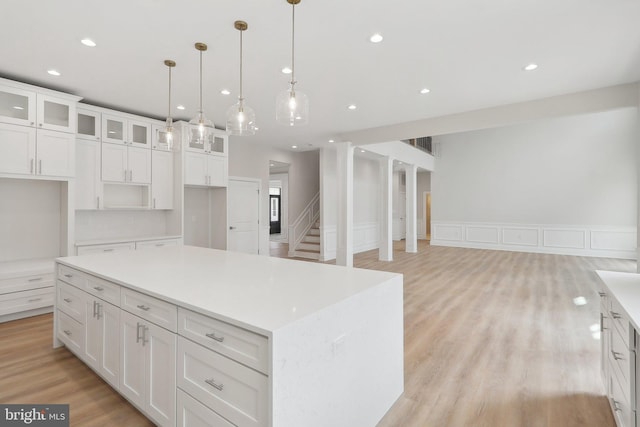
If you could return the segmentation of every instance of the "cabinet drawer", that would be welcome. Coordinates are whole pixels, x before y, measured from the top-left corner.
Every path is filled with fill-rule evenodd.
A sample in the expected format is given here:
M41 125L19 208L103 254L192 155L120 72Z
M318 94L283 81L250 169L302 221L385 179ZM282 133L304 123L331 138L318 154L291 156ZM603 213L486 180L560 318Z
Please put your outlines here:
M635 383L635 351L629 350L619 332L614 328L610 332L610 348L609 359L615 371L616 369L621 388L624 392L627 401L632 401L636 397L632 395L632 384Z
M166 239L164 240L158 240L148 241L136 242L136 250L151 248L161 247L168 246L178 246L178 239Z
M123 287L121 295L121 308L158 325L175 333L177 330L177 306L158 299Z
M89 293L114 305L118 306L120 302L121 287L118 285L100 278L92 276L87 276L84 289Z
M81 289L85 289L87 279L87 275L78 271L74 269L61 264L57 264L57 278L63 281L78 287Z
M0 316L44 307L53 306L54 300L54 287L49 287L45 288L0 295Z
M193 342L179 336L178 341L178 386L185 391L235 425L248 426L267 426L268 380L266 376Z
M617 427L631 427L635 426L635 411L633 411L620 385L616 375L614 374L609 376L609 382L608 386L609 390L609 397L610 403Z
M183 391L179 389L177 391L177 427L235 427L230 423L219 415L196 400Z
M631 348L629 344L630 342L629 336L630 332L629 325L629 320L625 314L622 308L617 301L613 298L609 298L610 304L609 310L609 314L615 329L619 331L622 337L627 348Z
M68 349L72 351L82 358L84 346L84 336L83 325L61 311L57 310L57 337L66 345Z
M83 325L85 322L85 293L73 286L67 284L61 281L57 281L57 294L56 305L57 309L62 311Z
M135 249L135 242L126 242L124 243L118 243L101 245L79 246L77 248L77 255L82 255L102 253L106 253L126 251L133 250Z
M215 319L181 308L178 311L178 326L179 334L184 336L207 347L268 375L268 338Z
M0 294L43 288L53 286L54 282L53 281L54 277L53 273L42 274L30 275L0 280Z

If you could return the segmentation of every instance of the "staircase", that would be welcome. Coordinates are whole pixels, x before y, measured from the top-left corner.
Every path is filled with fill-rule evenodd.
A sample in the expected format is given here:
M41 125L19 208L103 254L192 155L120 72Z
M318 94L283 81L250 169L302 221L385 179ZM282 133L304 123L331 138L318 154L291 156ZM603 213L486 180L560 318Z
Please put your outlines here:
M320 236L319 221L316 221L307 232L300 243L296 247L294 252L296 257L318 260L320 257Z

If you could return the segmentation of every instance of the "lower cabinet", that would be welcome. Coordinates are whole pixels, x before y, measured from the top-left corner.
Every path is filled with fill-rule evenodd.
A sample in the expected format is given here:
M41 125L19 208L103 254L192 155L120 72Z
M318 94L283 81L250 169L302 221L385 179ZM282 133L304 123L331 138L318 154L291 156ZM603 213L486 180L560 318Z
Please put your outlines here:
M175 372L176 360L176 335L150 322L123 310L120 319L121 348L120 353L120 392L149 416L156 423L161 426L175 426L176 378Z
M178 388L177 401L177 427L234 427L235 426L204 405Z
M8 321L52 311L52 307L54 303L54 284L53 273L54 263L52 259L34 259L0 263L0 322Z
M100 299L87 294L85 302L85 316L86 320L85 331L85 362L104 378L108 382L117 389L119 382L119 350L120 346L119 331L120 308L113 305Z

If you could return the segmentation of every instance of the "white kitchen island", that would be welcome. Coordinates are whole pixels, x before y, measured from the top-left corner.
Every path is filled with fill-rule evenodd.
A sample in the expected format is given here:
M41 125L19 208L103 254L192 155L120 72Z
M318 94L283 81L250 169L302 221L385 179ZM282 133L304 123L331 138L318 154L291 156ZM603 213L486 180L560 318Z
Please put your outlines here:
M58 258L56 268L56 306L54 321L54 347L64 344L158 425L198 426L351 427L375 426L403 391L403 299L402 276L398 274L258 256L185 246L140 251Z

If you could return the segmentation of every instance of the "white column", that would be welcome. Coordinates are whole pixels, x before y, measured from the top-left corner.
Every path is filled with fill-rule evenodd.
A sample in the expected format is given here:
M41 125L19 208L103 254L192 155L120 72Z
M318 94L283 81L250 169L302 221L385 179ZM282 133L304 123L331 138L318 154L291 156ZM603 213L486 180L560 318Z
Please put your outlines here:
M382 205L380 221L380 234L379 261L393 261L393 235L392 231L393 217L393 159L390 157L383 157L380 161L382 192L381 191L382 198L381 203Z
M349 267L353 267L353 178L354 148L350 142L337 143L336 192L337 198L337 245L336 264Z
M414 253L417 252L417 165L407 165L405 169L406 173L406 238L405 242L406 246L406 252Z

